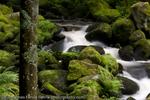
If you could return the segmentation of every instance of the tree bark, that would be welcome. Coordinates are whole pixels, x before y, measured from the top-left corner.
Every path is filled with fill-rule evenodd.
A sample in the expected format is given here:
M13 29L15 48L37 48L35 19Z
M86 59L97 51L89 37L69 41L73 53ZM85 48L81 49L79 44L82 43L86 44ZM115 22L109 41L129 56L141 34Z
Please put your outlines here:
M37 61L38 57L37 54L36 37L36 25L38 13L38 0L21 0L20 18L20 67L19 78L20 94L20 99L29 100L37 100L37 79L38 81L37 74Z

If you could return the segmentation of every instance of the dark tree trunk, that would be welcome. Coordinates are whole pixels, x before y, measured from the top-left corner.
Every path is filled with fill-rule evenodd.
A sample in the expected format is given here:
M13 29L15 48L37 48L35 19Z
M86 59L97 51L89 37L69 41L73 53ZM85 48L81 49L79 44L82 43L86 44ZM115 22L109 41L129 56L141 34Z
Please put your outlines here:
M23 98L25 98L25 100L37 100L37 79L37 61L38 57L37 54L36 37L36 24L38 13L38 0L21 0L21 4L20 19L20 73L19 77L20 77L19 81L20 89L20 99Z

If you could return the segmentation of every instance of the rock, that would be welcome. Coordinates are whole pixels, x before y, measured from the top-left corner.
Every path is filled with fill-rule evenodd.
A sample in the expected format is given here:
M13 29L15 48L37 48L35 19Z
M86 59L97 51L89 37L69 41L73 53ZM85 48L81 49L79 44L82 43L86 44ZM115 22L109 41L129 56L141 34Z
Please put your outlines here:
M119 11L115 9L111 9L111 8L107 3L106 1L102 0L91 0L87 1L87 4L89 8L89 10L92 15L95 19L103 22L107 22L111 23L112 22L120 16L120 15Z
M106 55L102 55L101 60L101 65L110 72L114 75L117 75L119 72L119 66L115 58L114 58L109 54L104 54Z
M146 38L144 32L141 31L141 30L137 30L135 31L131 34L129 38L130 42L131 43L135 42L141 39L145 39Z
M135 22L137 28L145 31L146 33L146 35L149 39L150 37L150 6L148 2L139 2L137 3L133 5L132 4L131 11L131 15L133 19Z
M150 93L149 93L146 98L146 100L150 100Z
M53 38L52 36L52 40L57 41L55 42L63 40L65 37L63 34L59 34L62 33L60 32L64 30L60 29L56 32L55 31Z
M128 44L129 40L129 36L131 35L131 32L132 34L135 29L133 22L129 19L124 18L120 18L116 20L112 25L112 41L115 43L121 43L119 44L124 45Z
M88 47L84 48L81 52L79 56L79 59L89 59L95 63L98 64L102 63L101 62L101 56L98 51L97 51L92 47Z
M150 51L149 53L150 49L150 39L142 39L138 40L135 44L134 42L134 56L135 60L146 60L150 59Z
M89 47L88 46L82 45L76 45L78 46L74 46L68 49L68 52L81 52L85 47ZM90 45L92 47L96 49L96 51L97 51L101 54L105 54L105 52L103 48L98 46Z
M85 36L87 40L92 41L99 40L97 41L102 41L108 43L112 36L112 29L110 25L106 23L101 23L99 24L98 24L94 25L96 24L89 26L89 28L87 30L88 32L86 36Z
M128 97L127 100L136 100L136 99L132 97Z
M94 75L97 73L97 69L98 65L90 63L92 62L88 60L71 60L69 64L69 68L68 66L69 72L67 78L69 81L74 80L76 80L84 76L91 75L95 74Z
M146 65L146 68L145 69L149 78L150 78L150 64Z
M69 94L72 96L80 96L83 98L81 99L90 100L100 100L99 95L103 94L102 93L102 87L99 85L101 84L99 84L94 80L87 80L89 81L85 81L75 85L73 88L74 88L72 92Z
M58 96L66 94L64 93L63 92L59 90L55 87L49 83L48 82L44 82L46 83L43 83L41 91L43 93L44 91L44 94L54 95ZM50 93L49 94L49 92L50 92Z
M134 48L132 46L128 45L129 46L125 46L120 49L119 50L119 54L120 58L126 61L130 61L133 60L134 56L134 50L133 52Z
M123 77L119 76L118 78L122 81L123 87L121 90L123 94L128 95L130 95L136 93L139 89L139 87L137 83L125 77Z
M38 66L39 70L43 70L48 68L46 67L52 68L50 66L54 64L59 64L59 63L56 58L52 55L53 54L47 51L41 50L42 51L38 52Z
M45 82L47 82L56 88L60 90L65 91L67 90L67 84L66 86L67 80L66 81L67 77L67 71L63 70L42 70L44 71L40 71L38 74L39 81L42 86Z

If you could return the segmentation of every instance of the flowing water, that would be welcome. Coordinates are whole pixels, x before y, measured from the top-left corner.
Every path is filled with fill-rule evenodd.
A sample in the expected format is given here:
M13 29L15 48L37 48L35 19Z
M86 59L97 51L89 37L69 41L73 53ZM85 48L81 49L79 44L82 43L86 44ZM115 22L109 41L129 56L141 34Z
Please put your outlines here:
M66 51L71 47L73 46L80 45L93 45L100 46L104 48L105 53L110 53L113 57L117 59L117 62L122 64L124 68L123 74L120 75L128 78L132 80L138 84L140 89L139 90L138 92L132 95L125 95L119 100L127 100L125 99L131 96L137 100L145 100L146 96L150 93L150 80L147 76L146 72L143 66L147 64L150 64L150 60L148 61L125 61L120 59L118 52L119 49L115 48L109 47L103 43L101 42L96 41L94 42L90 42L85 39L86 32L84 31L87 29L88 25L82 26L75 25L82 28L79 30L66 31L62 31L61 34L63 34L66 38L58 43L60 44L55 44L61 48L58 48L65 52ZM56 47L54 46L53 46L54 48Z

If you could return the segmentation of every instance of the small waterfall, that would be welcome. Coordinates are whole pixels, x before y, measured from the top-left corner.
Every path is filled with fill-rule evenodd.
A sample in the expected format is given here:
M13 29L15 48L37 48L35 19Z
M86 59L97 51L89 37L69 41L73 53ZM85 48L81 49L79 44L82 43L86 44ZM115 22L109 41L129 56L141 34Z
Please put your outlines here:
M122 64L124 66L124 70L123 74L120 75L128 78L134 81L138 84L140 89L136 94L130 95L125 95L119 100L125 100L130 96L134 97L137 100L144 100L146 97L150 92L150 80L144 72L143 73L140 77L142 76L142 78L141 79L137 79L133 77L132 73L128 73L127 71L131 69L129 68L135 68L136 70L135 66L138 66L142 68L144 64L150 64L150 60L148 61L125 61L120 59L122 58L120 58L118 53L119 49L118 48L114 48L106 46L104 43L96 41L92 42L87 41L85 38L86 33L85 30L87 29L88 25L84 25L86 26L81 26L80 25L81 29L76 31L75 30L69 31L65 31L60 33L63 34L66 38L62 41L61 42L62 46L63 44L63 51L66 52L70 47L78 45L88 45L86 46L93 45L100 46L104 48L105 53L109 53L110 54L115 58L116 58L118 63ZM140 72L142 73L142 71Z

